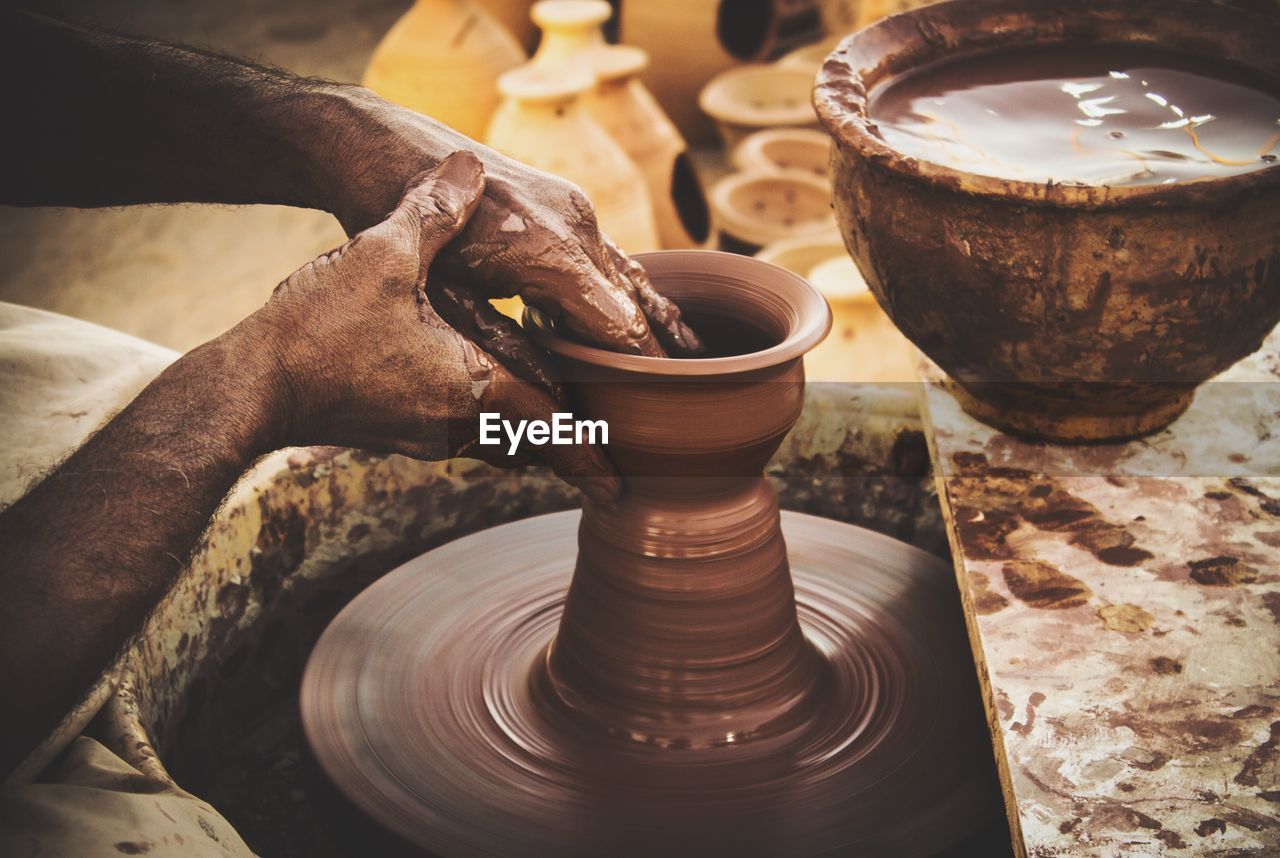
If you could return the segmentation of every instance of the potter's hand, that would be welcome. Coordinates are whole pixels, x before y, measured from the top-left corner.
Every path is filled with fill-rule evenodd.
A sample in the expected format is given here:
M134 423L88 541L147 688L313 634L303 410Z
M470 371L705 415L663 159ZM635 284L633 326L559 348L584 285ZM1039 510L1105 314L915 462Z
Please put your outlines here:
M349 150L332 182L335 196L329 205L350 234L379 220L394 202L405 180L441 158L441 150L471 149L483 160L487 181L486 192L458 240L442 251L437 269L480 300L516 296L560 319L580 338L610 349L649 355L689 355L702 350L698 339L681 320L678 308L654 290L643 270L601 233L591 204L575 185L514 161L420 115L391 104L363 90L347 91L348 107L356 112L358 164L354 169ZM504 341L481 339L494 354L504 354Z
M557 404L546 388L517 379L500 362L445 321L432 302L439 303L450 316L460 311L457 292L437 281L435 257L475 215L486 180L480 161L469 152L458 152L414 182L390 216L294 273L278 287L268 304L248 321L248 330L268 330L269 347L277 348L289 396L286 439L290 444L351 446L432 460L466 455L500 465L525 463L506 456L502 447L477 444L480 411L498 412L505 418L551 420ZM615 498L619 483L599 450L591 446L547 445L536 449L557 472L599 500ZM551 381L517 326L487 305L469 320L468 332L503 342L526 360L527 372Z

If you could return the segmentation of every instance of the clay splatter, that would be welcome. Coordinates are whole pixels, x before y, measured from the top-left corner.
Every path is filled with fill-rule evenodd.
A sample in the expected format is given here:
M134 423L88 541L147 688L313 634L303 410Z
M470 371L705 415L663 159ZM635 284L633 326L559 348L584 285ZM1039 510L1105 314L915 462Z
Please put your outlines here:
M1131 634L1146 632L1151 626L1155 617L1149 612L1139 606L1127 604L1109 605L1099 608L1098 613L1103 622L1104 627L1109 630Z
M1254 582L1258 576L1258 570L1230 556L1219 556L1188 562L1191 578L1201 584L1208 586L1231 587Z
M1077 607L1086 603L1092 594L1087 585L1046 562L1037 560L1014 560L1005 563L1002 570L1006 584L1015 597L1033 607L1044 609L1063 609Z

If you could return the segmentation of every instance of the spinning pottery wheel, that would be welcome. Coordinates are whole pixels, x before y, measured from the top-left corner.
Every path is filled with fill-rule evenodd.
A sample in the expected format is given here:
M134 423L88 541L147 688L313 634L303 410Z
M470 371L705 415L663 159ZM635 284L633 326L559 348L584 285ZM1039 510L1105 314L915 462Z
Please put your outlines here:
M623 500L504 525L431 551L380 579L340 613L315 647L300 698L307 739L323 771L350 803L412 848L440 855L662 854L929 855L965 838L994 811L980 786L990 752L970 681L972 670L946 564L916 549L855 527L800 514L779 515L776 497L759 472L799 414L803 389L802 355L826 334L830 311L802 279L752 259L704 252L670 252L641 258L658 287L674 298L711 342L713 358L680 361L611 354L560 339L545 318L530 317L536 336L563 361L580 412L610 422L610 453L628 483ZM737 325L730 339L762 346L746 355L717 351L718 334Z

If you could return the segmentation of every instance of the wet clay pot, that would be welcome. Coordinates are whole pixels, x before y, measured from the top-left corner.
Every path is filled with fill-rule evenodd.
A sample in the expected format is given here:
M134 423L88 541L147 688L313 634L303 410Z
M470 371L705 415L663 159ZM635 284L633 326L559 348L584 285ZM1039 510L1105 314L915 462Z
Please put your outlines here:
M534 310L526 311L535 340L558 356L574 395L574 412L609 422L609 455L626 480L627 492L619 504L584 504L576 571L544 678L558 699L589 726L661 746L706 747L788 732L803 723L813 709L803 701L821 689L821 663L799 629L776 495L762 474L765 465L800 415L804 385L803 355L825 338L832 319L825 301L798 276L751 259L710 252L673 252L638 256L656 282L671 283L668 292L721 356L697 361L633 357L584 346L556 336L546 317Z
M745 856L933 855L968 836L996 811L994 773L953 581L945 563L885 537L817 517L782 512L762 469L802 412L805 355L827 332L831 317L824 299L797 275L750 258L704 250L639 254L656 287L678 303L709 347L709 357L687 360L622 355L576 344L536 310L526 310L526 328L560 363L575 416L609 422L608 453L626 480L621 500L492 528L433 550L382 577L337 615L310 655L300 694L303 727L320 768L349 804L409 845L411 854L580 856L725 855Z
M1280 21L1205 3L1148 0L1048 6L1021 0L973 0L928 6L886 20L846 39L824 64L814 94L815 107L837 144L833 155L835 208L848 247L880 304L904 333L949 374L967 411L1001 429L1066 442L1110 440L1142 435L1166 426L1188 406L1196 386L1256 349L1280 317L1280 172L1274 167L1243 175L1158 185L1116 187L1049 184L989 178L905 156L885 143L867 113L868 95L878 84L924 64L963 53L1037 44L1150 42L1202 56L1229 58L1280 80Z

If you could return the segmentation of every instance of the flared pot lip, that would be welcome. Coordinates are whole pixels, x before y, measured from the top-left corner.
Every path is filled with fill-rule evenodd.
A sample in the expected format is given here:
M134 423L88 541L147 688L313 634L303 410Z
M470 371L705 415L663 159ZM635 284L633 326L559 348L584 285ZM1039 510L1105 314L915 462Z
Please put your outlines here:
M813 104L821 122L841 150L854 153L884 172L964 193L1025 203L1087 208L1126 205L1185 206L1226 199L1243 192L1280 189L1280 164L1233 176L1198 179L1171 184L1112 186L1014 180L981 175L905 155L881 139L867 110L870 94L881 80L944 58L1001 49L1075 41L1076 30L1096 37L1079 39L1094 44L1134 43L1205 55L1211 47L1218 47L1221 58L1257 72L1280 90L1280 53L1273 50L1280 41L1280 18L1195 0L1102 0L1088 4L1044 4L1034 0L945 0L886 18L843 39L822 65L813 90ZM1234 37L1273 47L1270 55L1257 51L1248 59L1220 46L1222 41ZM959 41L948 34L963 33Z
M771 263L742 255L710 250L669 250L635 254L631 257L645 268L657 289L663 293L663 283L680 277L711 273L723 276L725 280L767 287L768 293L780 301L787 318L788 334L776 345L764 350L741 355L710 358L685 358L653 357L615 352L582 344L556 335L551 316L535 308L525 307L524 326L536 343L556 355L593 366L642 375L693 378L712 378L775 367L799 358L819 344L826 337L832 325L832 314L826 299L802 277Z

